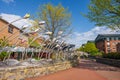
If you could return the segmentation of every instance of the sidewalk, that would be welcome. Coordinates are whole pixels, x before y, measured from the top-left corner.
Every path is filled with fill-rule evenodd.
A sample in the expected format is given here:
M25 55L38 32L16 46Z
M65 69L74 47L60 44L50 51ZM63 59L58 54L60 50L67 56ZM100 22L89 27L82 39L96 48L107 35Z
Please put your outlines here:
M119 77L120 73L120 68L118 68L102 64L94 62L95 61L85 60L81 60L80 65L78 67L69 69L69 70L62 71L52 74L44 76L42 76L34 78L26 79L27 80L120 80L120 75Z

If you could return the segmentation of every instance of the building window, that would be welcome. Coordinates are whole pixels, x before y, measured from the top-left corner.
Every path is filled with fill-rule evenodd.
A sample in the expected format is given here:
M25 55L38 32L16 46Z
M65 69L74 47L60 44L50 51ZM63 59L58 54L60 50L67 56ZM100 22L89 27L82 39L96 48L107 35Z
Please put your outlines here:
M103 38L103 40L108 40L105 38Z
M111 45L107 45L108 49L110 46Z
M110 46L107 46L107 49L110 49Z
M114 50L117 48L113 47Z
M118 37L116 37L116 40L118 40Z
M113 40L116 38L112 37L112 41Z
M112 51L109 49L108 52L109 53Z
M115 38L114 36L114 40L117 40L116 36Z
M120 40L120 37L117 39Z
M109 41L109 37L107 37L107 41Z
M13 28L9 26L8 28L8 32L11 33L13 33Z
M111 40L111 37L108 39Z

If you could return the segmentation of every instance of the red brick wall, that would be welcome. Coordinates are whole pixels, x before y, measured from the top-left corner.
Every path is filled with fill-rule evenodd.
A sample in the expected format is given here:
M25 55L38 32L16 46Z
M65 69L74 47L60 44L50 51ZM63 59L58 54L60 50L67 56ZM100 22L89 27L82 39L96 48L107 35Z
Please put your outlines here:
M100 51L104 51L105 53L109 53L108 50L108 48L109 48L110 48L110 52L120 52L119 50L120 48L120 44L119 46L116 44L120 43L120 40L114 40L106 41L107 40L103 41L96 42L96 46ZM110 45L109 47L107 45L108 42ZM118 50L118 48L119 48L119 49Z
M15 42L19 42L18 38L20 33L19 31L19 29L15 28L14 26L10 25L11 27L13 27L13 33L12 34L8 32L8 26L7 25L8 23L4 21L0 20L0 30L3 28L6 27L5 29L2 30L2 31L0 31L0 40L2 38L5 36L8 40L9 41L9 44L13 45L12 44L15 44ZM6 26L7 26L7 27ZM11 37L10 37L11 36Z
M118 43L117 46L117 52L120 53L120 43Z
M100 41L96 43L96 47L102 52L106 52L105 47L105 42L104 41Z
M117 44L120 43L120 40L111 40L110 42L111 46L109 47L111 47L111 51L114 52L118 52L117 49Z

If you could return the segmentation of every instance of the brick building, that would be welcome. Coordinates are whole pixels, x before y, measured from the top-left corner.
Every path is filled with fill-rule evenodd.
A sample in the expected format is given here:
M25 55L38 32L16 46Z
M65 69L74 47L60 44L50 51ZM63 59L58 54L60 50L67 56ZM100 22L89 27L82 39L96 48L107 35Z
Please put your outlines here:
M120 43L117 44L117 50L119 54L120 52Z
M98 49L102 52L108 53L113 52L120 52L120 34L100 34L96 37L95 42L95 44Z
M17 59L15 58L20 59L22 55L23 54L18 54L18 52L21 52L23 48L24 51L24 48L22 47L31 47L29 44L29 38L34 38L38 36L38 33L31 33L31 31L23 34L23 31L19 29L19 28L12 24L8 24L10 23L5 20L1 18L0 19L0 40L4 39L3 40L3 41L7 41L9 44L9 46L17 46L12 50L16 50L12 52L14 53L11 53L11 54L10 58L14 58ZM36 43L38 43L38 45L42 45L40 44L44 42L43 40L45 40L41 37L39 37L35 39ZM1 44L4 43L0 41L0 48L0 50L2 45ZM24 56L29 57L30 57L28 54ZM4 38L5 36L5 40Z
M11 46L12 45L17 45L22 44L22 46L27 46L28 44L27 39L28 41L27 36L28 35L19 35L21 34L21 30L17 27L13 25L12 24L8 25L9 23L5 20L1 18L0 19L0 39L3 39L5 37ZM24 42L24 43L23 44L23 42Z

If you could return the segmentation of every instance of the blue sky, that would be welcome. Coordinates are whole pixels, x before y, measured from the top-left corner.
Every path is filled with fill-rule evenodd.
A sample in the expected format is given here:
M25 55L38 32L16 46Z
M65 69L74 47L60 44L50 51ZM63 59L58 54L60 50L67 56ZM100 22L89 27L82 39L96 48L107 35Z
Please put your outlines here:
M53 4L54 5L58 5L60 2L66 9L67 7L69 11L72 15L71 21L72 21L71 27L73 27L74 31L73 29L73 33L72 35L67 42L71 43L76 44L77 48L78 47L82 44L88 41L89 40L94 40L98 34L103 34L114 33L114 31L112 31L104 26L105 27L99 27L94 25L94 23L91 23L87 18L83 17L80 13L86 13L88 12L88 8L87 7L90 2L90 0L0 0L0 16L6 17L6 19L10 21L11 20L13 20L13 18L18 17L24 16L26 13L30 13L32 15L36 14L37 11L39 6L46 3L50 3L49 2ZM21 21L22 22L17 22L19 23L23 22ZM10 15L11 17L11 18L9 17Z
M72 25L70 26L74 27L74 31L80 32L84 32L89 30L93 27L93 23L90 23L87 18L83 17L80 13L82 12L83 13L87 13L88 10L87 7L90 1L91 0L1 0L0 3L0 13L5 13L18 15L23 16L25 13L36 14L38 7L43 4L51 2L49 3L52 3L54 5L58 5L60 3L65 7L69 9L69 11L72 15L71 22L72 20Z

